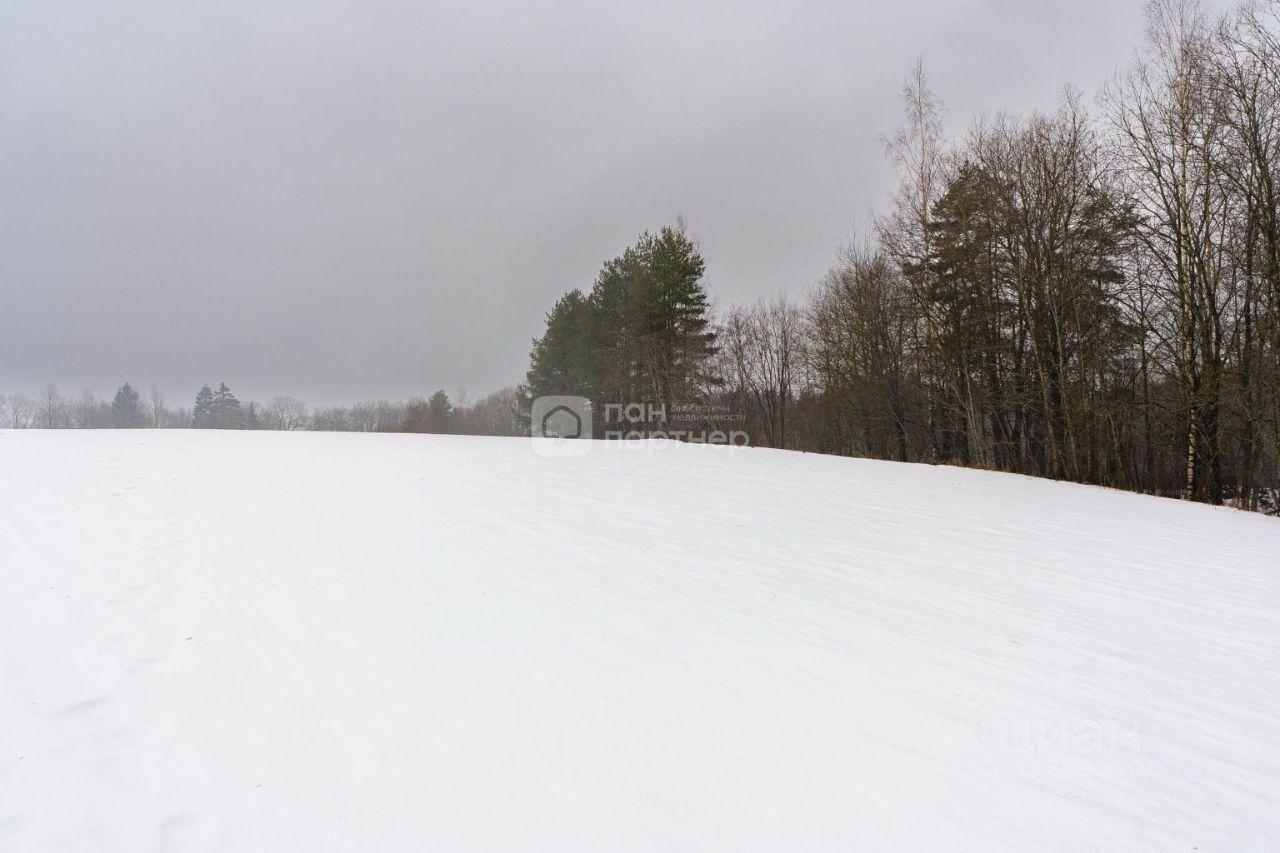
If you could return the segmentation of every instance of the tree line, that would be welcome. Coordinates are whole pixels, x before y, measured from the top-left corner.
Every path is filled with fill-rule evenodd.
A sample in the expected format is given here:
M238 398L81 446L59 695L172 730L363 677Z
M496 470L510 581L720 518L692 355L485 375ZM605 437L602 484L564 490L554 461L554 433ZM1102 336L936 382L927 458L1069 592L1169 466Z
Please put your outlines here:
M519 420L516 388L503 389L471 402L464 399L456 403L441 389L427 398L396 402L383 400L360 402L352 405L312 407L292 396L276 396L265 404L250 401L242 403L225 383L203 386L195 396L192 406L169 407L161 389L154 384L145 397L126 381L109 401L88 390L73 398L64 397L52 383L34 397L19 392L0 396L0 428L28 429L175 428L441 433L514 436L527 433L527 423Z
M978 121L957 141L943 136L942 108L919 67L905 85L903 125L885 144L902 178L890 213L878 221L874 243L847 252L805 309L807 379L800 391L817 420L795 422L796 438L817 447L895 458L949 461L1213 502L1256 503L1260 485L1275 487L1280 426L1280 211L1275 184L1280 175L1280 36L1275 7L1247 6L1216 20L1191 1L1159 0L1147 5L1148 40L1131 65L1102 91L1096 116L1069 90L1055 112L1021 118L1007 115Z
M802 301L779 296L711 319L700 283L704 261L681 227L650 235L603 267L590 293L571 291L549 313L545 334L535 342L523 397L574 392L605 401L703 402L712 423L720 411L747 424L754 444L897 460L954 463L1247 507L1274 500L1280 467L1280 5L1248 5L1217 19L1190 0L1156 0L1147 6L1147 40L1130 65L1104 88L1093 111L1069 88L1049 114L984 116L955 139L944 133L945 111L919 64L903 86L901 127L882 142L900 180L890 209Z

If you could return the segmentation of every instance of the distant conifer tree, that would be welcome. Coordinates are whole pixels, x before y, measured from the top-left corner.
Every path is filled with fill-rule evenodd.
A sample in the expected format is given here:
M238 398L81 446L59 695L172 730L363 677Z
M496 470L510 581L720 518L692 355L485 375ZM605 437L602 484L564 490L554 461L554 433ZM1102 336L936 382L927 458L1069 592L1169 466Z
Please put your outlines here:
M245 427L244 413L240 402L225 383L221 383L212 396L212 404L214 427L224 429L240 429Z
M145 418L137 391L127 382L118 389L111 404L112 424L118 428L134 428L141 427L145 422Z
M438 390L428 400L426 412L426 432L440 434L450 433L453 407L451 402L443 390Z
M201 388L196 397L192 415L192 426L196 428L214 428L216 424L215 419L214 394L210 386L206 384Z

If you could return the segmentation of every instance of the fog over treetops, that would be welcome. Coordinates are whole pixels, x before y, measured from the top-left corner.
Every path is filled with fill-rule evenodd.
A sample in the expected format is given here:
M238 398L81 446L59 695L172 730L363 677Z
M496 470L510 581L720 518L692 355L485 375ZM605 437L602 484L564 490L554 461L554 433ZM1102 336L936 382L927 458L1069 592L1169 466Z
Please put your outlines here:
M250 398L292 393L318 404L407 397L466 387L474 397L520 380L548 309L570 287L589 287L596 269L642 232L684 216L707 259L707 288L718 303L742 303L782 291L803 295L830 266L837 250L883 209L895 179L878 140L898 123L900 81L923 56L955 134L980 112L1052 109L1065 83L1091 94L1142 39L1141 2L1094 0L1071 7L1049 2L675 4L326 2L314 3L0 2L0 388L34 393L52 381L72 395L87 386L108 397L125 378L188 399L203 383L225 381Z

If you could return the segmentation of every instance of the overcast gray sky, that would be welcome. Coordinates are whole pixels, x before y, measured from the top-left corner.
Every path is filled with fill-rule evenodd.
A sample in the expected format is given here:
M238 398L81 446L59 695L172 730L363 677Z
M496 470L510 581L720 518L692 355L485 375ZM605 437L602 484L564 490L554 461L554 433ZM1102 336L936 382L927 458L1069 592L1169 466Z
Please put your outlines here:
M1141 35L1141 0L939 0L784 2L411 2L407 0L82 0L0 0L0 391L33 390L52 380L69 392L159 381L173 404L188 403L201 382L227 381L246 399L289 393L317 403L466 389L472 397L522 379L530 343L557 296L576 285L588 289L596 269L641 233L685 215L708 260L707 283L718 305L808 289L885 199L893 182L877 137L894 129L901 78L922 55L956 133L980 112L1050 108L1067 82L1090 94L1130 53Z

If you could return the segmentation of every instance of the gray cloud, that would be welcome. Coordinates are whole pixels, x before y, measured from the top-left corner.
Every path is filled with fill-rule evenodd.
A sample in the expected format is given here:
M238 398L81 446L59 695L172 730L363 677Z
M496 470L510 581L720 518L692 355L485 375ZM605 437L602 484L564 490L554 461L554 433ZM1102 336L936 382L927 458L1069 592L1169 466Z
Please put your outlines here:
M876 138L895 125L900 79L922 54L958 132L978 112L1051 106L1066 82L1091 92L1129 53L1141 33L1140 3L1088 0L1079 3L948 0L932 2L706 3L364 2L85 2L0 0L0 390L30 390L52 379L68 390L159 381L177 403L204 381L226 380L248 397L290 392L321 403L467 387L474 395L518 380L545 311L566 288L589 285L596 268L640 233L685 214L709 258L708 284L721 304L810 286L889 192L891 179Z

